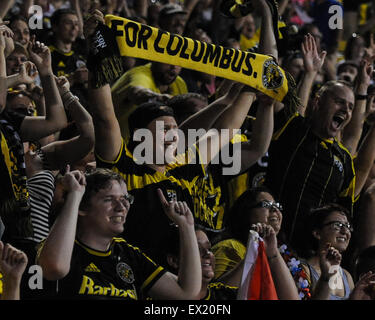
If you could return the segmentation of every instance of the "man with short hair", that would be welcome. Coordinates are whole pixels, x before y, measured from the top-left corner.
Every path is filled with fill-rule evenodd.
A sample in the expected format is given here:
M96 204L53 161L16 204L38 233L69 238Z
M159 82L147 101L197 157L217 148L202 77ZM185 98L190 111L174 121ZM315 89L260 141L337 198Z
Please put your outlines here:
M20 73L20 68L23 63L29 60L28 58L28 54L25 48L20 44L16 42L14 42L14 49L10 55L6 58L6 67L7 75L13 75L19 73Z
M58 9L53 14L51 18L51 23L53 34L53 41L49 47L51 51L53 72L57 77L66 76L69 81L71 87L71 91L80 98L82 105L86 107L88 74L85 59L73 50L73 46L77 39L79 34L80 24L78 16L74 10L68 9Z
M66 193L66 201L49 234L40 249L37 259L43 270L44 277L49 280L59 280L57 297L73 299L111 299L134 300L143 299L148 294L155 299L193 299L198 295L201 280L199 252L194 230L194 221L190 210L184 202L167 202L159 189L158 195L165 213L179 228L182 246L180 259L184 262L178 277L171 275L145 255L142 250L129 244L126 240L116 237L123 232L129 210L133 202L133 198L127 191L126 184L119 174L105 169L98 169L86 175L79 171L70 172L69 166L62 182Z
M270 156L266 179L266 185L271 189L283 206L285 210L282 229L292 247L303 252L306 215L310 209L331 202L341 203L351 210L354 201L355 189L355 175L352 157L350 153L338 140L338 136L351 119L355 101L353 90L347 83L339 81L329 81L318 92L312 103L312 111L309 118L302 117L298 113L288 116L286 111L279 112L275 121L275 131L269 151Z

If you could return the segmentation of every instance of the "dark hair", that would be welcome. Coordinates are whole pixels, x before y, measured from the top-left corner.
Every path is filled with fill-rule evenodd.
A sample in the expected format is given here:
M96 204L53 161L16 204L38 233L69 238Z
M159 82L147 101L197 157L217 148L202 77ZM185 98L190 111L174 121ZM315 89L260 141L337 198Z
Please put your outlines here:
M315 255L316 251L319 246L319 241L312 234L314 230L319 230L323 228L324 222L331 213L336 211L340 213L346 217L350 224L350 212L344 207L338 204L334 203L330 203L320 207L312 208L309 213L306 222L305 227L307 235L310 239L309 243L310 247L306 249L310 256Z
M124 179L117 173L108 169L98 168L85 174L86 182L86 189L80 204L80 209L83 210L89 208L89 204L92 197L101 190L105 189L109 186L111 181L124 182Z
M29 28L28 23L27 19L24 16L20 15L16 15L14 16L10 19L9 26L11 29L11 25L12 26L14 22L19 21L19 20L25 22Z
M256 203L258 195L263 192L266 192L272 195L271 191L265 186L261 186L259 187L251 188L243 193L235 202L230 210L229 215L227 222L228 233L229 232L231 236L240 241L245 245L247 241L249 232L248 218L251 213L250 207Z
M363 250L358 256L356 260L355 267L355 277L357 281L361 275L368 272L369 271L373 271L371 272L375 273L375 246L370 246Z
M60 22L60 21L64 15L70 14L78 16L77 15L77 14L74 10L67 8L63 8L65 9L59 9L55 11L52 15L50 20L51 22L51 26L57 26Z
M358 70L358 65L357 63L353 61L348 60L346 61L345 61L341 63L337 66L337 72L335 73L340 74L346 66L351 66Z
M167 105L171 107L174 111L174 112L179 111L179 110L184 108L188 103L190 99L197 99L207 103L207 98L202 95L198 93L192 92L188 92L188 93L177 95L173 97L167 101Z
M190 116L191 112L190 114L191 109L189 108L191 99L195 99L199 100L203 102L207 105L208 102L206 97L198 93L190 92L187 93L178 95L177 95L168 100L166 104L173 109L174 114L175 118L179 125L185 120L186 120L186 117Z
M174 117L173 109L164 103L157 101L153 101L149 102L146 102L139 105L129 116L128 121L129 127L130 137L132 137L135 130L137 129L146 128L148 124L152 122L156 118L164 116L170 116Z

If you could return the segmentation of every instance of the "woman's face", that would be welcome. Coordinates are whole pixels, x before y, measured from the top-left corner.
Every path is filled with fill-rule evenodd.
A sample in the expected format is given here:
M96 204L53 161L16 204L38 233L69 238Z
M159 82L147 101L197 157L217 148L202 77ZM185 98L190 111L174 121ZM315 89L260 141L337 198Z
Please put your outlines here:
M332 247L336 249L340 252L344 252L348 247L351 236L351 226L348 222L347 217L342 213L338 211L333 211L323 222L322 227L318 230L315 231L314 235L319 241L319 246L321 247L325 246L326 243L330 243Z
M281 211L277 207L276 203L273 197L267 192L262 192L258 194L256 199L257 207L251 209L251 215L249 218L250 225L258 223L264 223L272 226L277 235L280 230L282 221L282 215Z

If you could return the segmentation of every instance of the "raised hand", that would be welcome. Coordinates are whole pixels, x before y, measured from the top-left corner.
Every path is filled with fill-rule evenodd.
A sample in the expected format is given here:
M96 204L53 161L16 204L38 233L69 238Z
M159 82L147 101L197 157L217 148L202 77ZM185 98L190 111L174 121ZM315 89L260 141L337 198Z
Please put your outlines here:
M84 26L83 31L85 39L87 39L91 36L92 36L95 30L99 23L103 23L104 25L104 16L102 12L96 9L90 13L86 19L84 23Z
M185 225L189 225L193 226L194 224L194 219L192 214L186 202L182 201L172 201L168 202L165 198L163 193L161 189L157 189L157 192L162 205L164 211L167 216L175 223L179 226Z
M269 257L273 256L278 253L277 242L276 234L275 231L271 225L268 225L264 223L258 223L251 226L251 230L253 230L257 232L264 241L267 256Z
M375 107L375 102L374 104L375 96L375 95L370 95L367 101L366 108L366 115L365 113L366 120L372 122L370 123L374 123Z
M61 96L65 93L69 91L70 91L70 84L68 80L65 76L61 76L59 77L55 77L55 81L58 88L59 92Z
M356 79L357 83L357 86L363 86L365 91L365 92L362 93L367 93L367 89L370 84L372 80L373 74L373 65L372 61L364 58L360 61L360 65L358 71L358 75Z
M375 46L374 35L372 32L370 35L370 42L369 47L365 48L365 50L364 54L363 59L365 59L370 63L372 63L375 59Z
M301 50L303 55L304 67L306 72L317 72L322 68L327 52L325 51L320 52L322 53L318 53L316 44L315 39L311 34L307 34L304 38L304 40L301 46Z
M64 191L69 192L77 192L81 194L83 196L85 189L86 183L85 176L81 171L77 170L71 172L69 167L71 166L67 165L66 170L66 172L61 181Z
M15 248L9 244L4 245L2 241L0 241L0 271L3 275L5 281L12 281L16 282L20 280L25 269L28 261L27 257L25 253Z
M339 265L340 265L342 257L338 250L332 247L331 247L330 243L326 243L326 244L319 253L320 262L321 274L324 278L330 278L337 273L336 269L333 273L332 270L332 266Z
M28 51L30 59L36 66L41 76L45 76L51 74L53 74L52 70L51 61L51 54L49 49L45 44L35 40L35 36L33 36L30 41L28 45Z
M5 49L7 46L6 38L13 38L14 34L12 30L6 26L7 22L1 22L0 25L0 50L5 50Z
M19 82L23 84L29 84L34 83L38 75L38 72L36 66L32 62L28 61L25 62L20 65L20 73L19 71L20 77Z
M375 274L371 270L360 277L360 280L356 283L354 288L350 295L349 299L352 300L375 300Z

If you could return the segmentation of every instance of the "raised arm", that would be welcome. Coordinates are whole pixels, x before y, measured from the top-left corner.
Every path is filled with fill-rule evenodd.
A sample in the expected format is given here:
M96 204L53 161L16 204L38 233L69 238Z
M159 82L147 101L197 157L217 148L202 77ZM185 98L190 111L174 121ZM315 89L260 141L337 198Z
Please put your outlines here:
M321 274L313 290L312 295L312 299L317 300L329 300L330 295L331 293L330 282L332 278L338 272L338 268L332 273L332 267L340 265L342 257L338 250L332 247L327 243L324 248L320 249L318 253L319 255L319 259Z
M19 250L8 244L4 244L0 240L0 271L3 276L3 292L1 296L0 295L0 300L20 300L20 289L21 279L26 267L28 259L25 253Z
M61 279L65 277L69 273L74 243L75 239L79 205L85 191L85 178L83 173L79 171L70 172L69 165L67 171L63 178L62 183L67 194L64 205L53 225L48 236L42 246L37 258L37 263L43 268L43 275L46 279L51 281Z
M80 0L70 0L71 7L76 13L78 18L79 30L78 37L81 37L83 34L83 18L81 9L80 4Z
M355 86L355 104L351 120L346 126L343 131L342 142L352 155L356 154L359 141L361 136L366 114L367 91L371 81L373 72L373 68L371 63L365 59L363 59L360 64L359 71L357 78L357 82ZM364 96L361 99L360 96Z
M274 57L277 62L278 56L277 44L275 36L273 27L272 14L270 9L268 5L265 0L254 0L254 5L256 6L256 10L261 16L261 24L260 28L261 28L259 44L259 53L260 53Z
M269 147L272 138L274 123L274 103L275 101L271 98L263 94L258 94L259 102L255 121L254 122L250 141L242 143L241 148L241 172L245 172L247 170L260 158L266 153Z
M177 280L175 276L168 272L161 277L151 288L149 291L150 296L159 299L178 299L189 300L197 298L201 288L202 275L200 258L198 245L195 233L193 215L185 202L168 202L159 188L157 191L165 213L170 219L178 225L180 237L180 266Z
M6 46L5 37L6 36L5 31L2 27L1 23L0 25L0 113L2 113L5 108L6 104L7 90L8 86L7 85L6 62L5 51Z
M274 229L269 225L259 223L252 226L252 229L260 234L265 243L266 252L272 276L274 282L278 297L281 300L300 300L297 288L288 267L280 253L277 247L277 238ZM244 258L235 268L222 276L219 280L230 286L240 286L244 267Z
M280 253L277 247L277 241L276 234L272 226L258 223L251 228L256 231L261 235L264 240L266 247L266 252L272 276L274 282L278 297L281 300L300 300L297 288L288 267Z
M46 157L47 162L51 165L51 170L56 170L64 168L68 164L72 164L82 159L91 151L94 146L95 139L94 136L94 128L92 119L90 115L80 103L78 99L70 92L68 80L64 77L60 77L56 79L62 99L63 99L65 108L77 127L78 133L77 137L64 141L58 141L50 143L42 148Z
M307 107L312 87L315 79L319 71L322 67L324 63L326 55L326 51L322 51L321 53L318 53L316 43L314 38L310 33L304 37L304 40L301 46L301 50L303 55L304 67L305 71L304 71L302 80L298 87L298 95L301 100L301 104L299 104L298 111L301 115L305 114L306 107Z
M89 94L90 109L89 111L93 119L95 131L95 152L103 159L109 161L114 161L119 153L122 144L122 140L120 128L118 121L115 115L110 86L107 84L99 88L94 88L91 84L91 75L89 70L89 86L88 90ZM90 38L94 31L97 23L104 23L104 19L103 15L100 11L95 10L88 20L85 22L84 29L86 39Z
M231 104L232 104L242 88L241 84L237 83L237 84L231 86L228 92L223 96L217 99L206 107L200 111L191 116L179 125L179 129L183 130L186 135L188 129L198 129L202 128L207 131L212 128L214 124L226 108Z
M51 53L47 46L41 43L35 41L35 36L30 43L28 49L31 60L36 66L38 70L44 91L46 110L46 117L26 117L22 123L20 129L20 135L23 141L38 140L62 129L67 125L67 118L57 86L55 82L51 64Z
M373 123L370 129L363 141L358 151L357 156L354 160L354 164L356 176L355 192L355 196L359 195L365 183L373 165L375 160L375 126Z
M0 22L5 17L7 13L13 6L15 2L15 0L4 0L0 2Z
M27 84L25 85L33 84L35 81L38 74L36 67L32 62L28 61L26 61L20 65L20 72L9 76L7 76L7 87L9 88L13 88L21 84Z
M202 164L206 167L211 161L220 151L222 147L228 144L241 127L255 98L255 93L246 89L241 91L233 102L220 116L216 121L212 128L213 130L208 131L203 137L199 139L199 146Z

